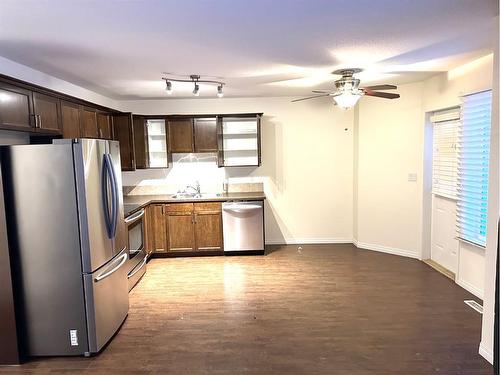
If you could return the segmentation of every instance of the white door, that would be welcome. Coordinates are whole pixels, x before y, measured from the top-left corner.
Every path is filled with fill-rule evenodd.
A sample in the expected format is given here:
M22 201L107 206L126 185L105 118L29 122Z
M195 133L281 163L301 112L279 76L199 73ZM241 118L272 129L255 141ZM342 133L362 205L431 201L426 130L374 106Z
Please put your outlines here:
M456 238L456 210L457 206L455 200L433 194L432 211L431 247L431 259L448 270L456 274L458 266L458 241Z

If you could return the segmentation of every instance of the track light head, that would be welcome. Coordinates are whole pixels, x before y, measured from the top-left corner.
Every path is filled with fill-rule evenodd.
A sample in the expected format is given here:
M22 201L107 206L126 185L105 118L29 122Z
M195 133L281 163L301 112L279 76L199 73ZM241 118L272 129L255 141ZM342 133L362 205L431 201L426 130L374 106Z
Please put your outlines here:
M199 96L199 86L196 82L194 85L193 95L194 94L195 96Z
M166 89L167 95L172 95L173 92L172 85L171 81L168 81L167 79L166 84Z
M217 97L222 98L224 95L223 90L223 86L222 84L218 86L217 89Z

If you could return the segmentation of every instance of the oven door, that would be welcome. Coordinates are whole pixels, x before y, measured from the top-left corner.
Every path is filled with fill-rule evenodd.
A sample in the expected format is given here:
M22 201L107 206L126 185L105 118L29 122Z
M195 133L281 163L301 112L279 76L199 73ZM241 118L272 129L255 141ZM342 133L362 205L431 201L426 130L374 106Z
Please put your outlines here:
M144 209L142 209L127 217L125 221L128 231L129 262L129 270L132 270L136 265L142 261L141 253L144 248Z

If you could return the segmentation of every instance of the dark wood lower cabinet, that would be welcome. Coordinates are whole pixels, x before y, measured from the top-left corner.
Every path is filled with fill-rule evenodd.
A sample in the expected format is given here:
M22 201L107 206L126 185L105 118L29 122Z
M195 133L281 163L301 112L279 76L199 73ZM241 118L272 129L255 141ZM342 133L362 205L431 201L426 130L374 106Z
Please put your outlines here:
M202 251L215 251L222 250L222 221L221 212L209 212L199 212L195 213L195 241L197 250Z
M168 251L174 252L179 251L186 252L195 251L194 225L193 214L186 212L177 212L173 213L169 213L167 217L168 245Z
M198 203L184 203L152 204L146 208L146 227L147 234L146 247L151 249L153 253L169 253L173 254L178 253L215 252L223 250L222 223L221 202L202 202Z
M150 206L151 211L150 215L152 222L150 226L153 231L149 237L151 242L151 251L155 253L163 253L167 251L167 230L165 212L165 204L155 204Z

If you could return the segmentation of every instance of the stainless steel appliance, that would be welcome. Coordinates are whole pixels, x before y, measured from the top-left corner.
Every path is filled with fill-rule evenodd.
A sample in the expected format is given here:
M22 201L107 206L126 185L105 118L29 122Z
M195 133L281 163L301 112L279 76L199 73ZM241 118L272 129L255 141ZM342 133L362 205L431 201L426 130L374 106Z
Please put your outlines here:
M128 281L129 291L135 286L146 272L147 255L144 246L144 216L145 210L142 208L135 212L129 215L124 219L127 226L128 234L129 262L128 260Z
M78 139L74 140L56 140L54 144L5 146L0 149L8 227L9 243L11 253L17 313L22 332L21 339L23 354L32 356L87 355L99 352L117 331L126 317L129 308L126 264L128 259L126 230L124 221L119 144L114 141Z
M264 201L239 201L237 202L226 202L222 204L223 233L224 241L224 253L264 253Z

